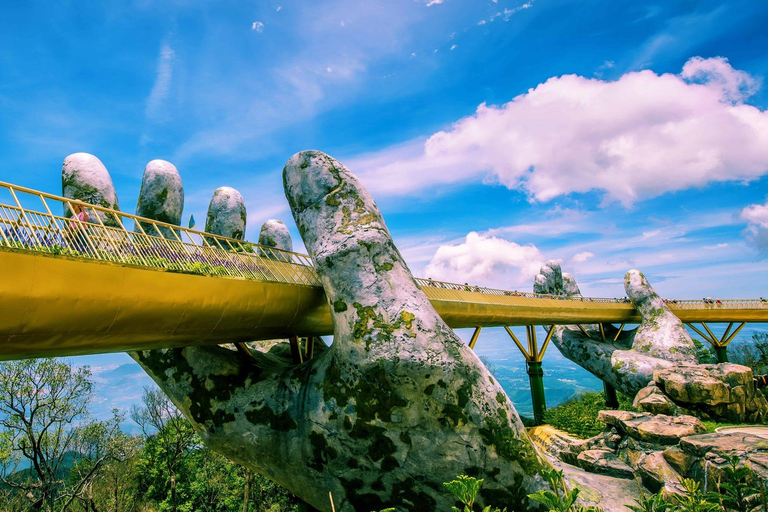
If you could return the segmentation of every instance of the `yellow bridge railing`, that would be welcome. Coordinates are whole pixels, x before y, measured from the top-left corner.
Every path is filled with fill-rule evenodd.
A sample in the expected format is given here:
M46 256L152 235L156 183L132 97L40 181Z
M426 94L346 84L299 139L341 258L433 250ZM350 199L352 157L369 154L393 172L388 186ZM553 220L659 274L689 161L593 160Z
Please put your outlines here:
M5 183L0 181L0 246L127 264L159 268L180 272L222 276L316 286L321 284L308 256L185 228ZM88 221L80 220L75 213L76 206L83 207L90 217ZM55 210L67 212L65 216L53 214Z
M202 232L14 185L0 181L0 246L162 269L177 272L230 277L313 286L319 286L320 282L309 256ZM538 298L576 301L602 308L626 308L629 301L625 298L568 297L498 289L426 279L415 278L420 287L430 287L432 298L464 302L469 300L465 292L508 297ZM704 299L700 300L666 300L671 309L768 309L768 302L762 299L732 300ZM78 220L76 206L86 210L89 221ZM52 211L63 211L66 215L57 215Z

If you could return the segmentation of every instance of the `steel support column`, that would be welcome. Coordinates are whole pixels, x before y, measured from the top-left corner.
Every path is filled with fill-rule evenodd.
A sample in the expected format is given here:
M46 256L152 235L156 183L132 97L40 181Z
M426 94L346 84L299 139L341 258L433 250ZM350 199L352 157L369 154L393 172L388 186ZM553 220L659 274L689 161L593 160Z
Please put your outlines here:
M543 380L544 375L541 361L527 361L526 363L531 389L532 405L533 409L534 421L536 425L540 425L544 423L544 416L546 409L546 403Z
M535 424L539 425L544 423L544 416L546 409L546 403L543 380L542 360L554 332L554 326L551 326L547 331L546 339L541 347L538 346L535 329L536 325L527 325L526 329L528 345L527 351L510 328L505 326L507 332L523 355L526 361L526 369L528 374L531 389L532 405Z
M605 400L605 406L612 409L617 409L619 406L616 388L612 385L607 382L603 381L604 392Z

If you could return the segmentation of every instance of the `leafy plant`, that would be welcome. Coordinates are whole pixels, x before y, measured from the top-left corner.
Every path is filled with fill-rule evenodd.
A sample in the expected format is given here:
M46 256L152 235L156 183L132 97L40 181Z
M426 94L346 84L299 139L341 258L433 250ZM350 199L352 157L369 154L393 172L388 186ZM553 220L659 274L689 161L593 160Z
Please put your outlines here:
M545 422L556 428L582 438L592 437L602 432L606 426L603 422L598 420L598 412L606 409L605 402L605 397L603 393L587 392L571 398L556 407L548 410L545 414ZM619 410L633 410L631 399L622 394L617 393L619 400Z
M576 487L569 489L565 483L562 470L550 469L552 470L542 470L541 474L549 483L551 490L540 490L535 493L527 495L529 498L542 504L547 508L548 512L602 512L602 509L593 506L585 507L576 504L580 493L580 489Z
M672 506L664 500L662 493L656 494L646 495L639 480L637 480L638 487L640 492L640 497L635 500L635 505L624 505L634 512L672 512Z
M454 480L443 484L464 506L463 511L456 507L452 507L453 512L472 512L477 495L483 482L483 479L478 479L464 475L460 475ZM500 512L498 508L492 509L490 505L484 508L482 512Z
M708 500L719 504L725 509L737 512L751 512L760 509L762 504L762 489L757 485L753 477L751 468L745 464L741 464L738 456L730 456L728 460L728 467L724 468L725 476L718 484L718 492L709 492L706 496Z
M708 502L701 489L701 484L691 479L686 478L681 482L686 492L685 495L676 497L677 503L677 511L684 512L716 512L720 510L720 505Z

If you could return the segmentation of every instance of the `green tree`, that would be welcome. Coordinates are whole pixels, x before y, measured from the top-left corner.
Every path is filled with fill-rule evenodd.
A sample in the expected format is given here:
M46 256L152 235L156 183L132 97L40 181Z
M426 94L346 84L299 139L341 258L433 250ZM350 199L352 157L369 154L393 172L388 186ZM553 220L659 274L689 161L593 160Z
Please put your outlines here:
M0 477L3 483L25 497L32 510L65 511L97 475L104 462L112 457L113 453L105 448L109 437L116 428L116 423L89 421L88 405L92 397L91 373L88 367L75 367L56 359L31 359L0 363ZM70 467L82 465L84 471L70 475ZM24 461L30 468L19 471ZM94 436L97 431L100 437L97 443Z
M142 399L143 406L132 406L131 417L141 428L146 439L145 456L150 462L147 472L142 472L143 485L152 497L166 502L172 512L176 512L180 501L177 491L177 480L185 454L193 448L194 432L190 423L160 390L146 387ZM162 470L163 474L158 474L158 469Z

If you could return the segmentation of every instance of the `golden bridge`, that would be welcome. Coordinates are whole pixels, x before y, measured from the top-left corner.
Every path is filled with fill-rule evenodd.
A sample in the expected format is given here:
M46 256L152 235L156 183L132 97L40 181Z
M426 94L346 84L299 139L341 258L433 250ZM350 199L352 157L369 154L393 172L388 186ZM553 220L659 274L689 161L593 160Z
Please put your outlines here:
M71 355L205 344L235 343L265 339L332 335L333 328L328 305L310 257L196 231L0 182L0 225L0 359ZM631 304L620 299L553 296L415 279L446 323L453 328L476 328L471 344L474 348L480 327L495 327L576 324L639 323L639 315ZM726 344L746 322L768 322L768 303L761 300L677 300L667 305L685 324L703 323L698 332L711 343ZM55 211L72 211L78 203L93 212L89 223L52 213ZM737 328L718 339L706 325L713 322L740 323Z
M233 343L247 353L245 342L288 337L297 364L311 356L315 338L334 332L329 307L310 257L176 226L81 202L0 182L0 360L87 354L195 345ZM482 327L504 327L527 361L537 419L544 413L541 365L555 325L598 324L601 341L607 341L604 324L621 324L612 341L617 340L626 324L640 323L640 315L626 299L553 296L420 279L415 280L447 324L453 328L475 328L468 346L474 349ZM757 300L669 300L668 307L686 324L713 345L721 361L726 359L725 347L748 322L768 322L768 302ZM73 214L77 204L91 212L89 222L77 220ZM717 337L707 323L729 323L724 335ZM527 343L522 343L509 326L526 326ZM547 334L542 344L536 339L536 326L545 326Z

